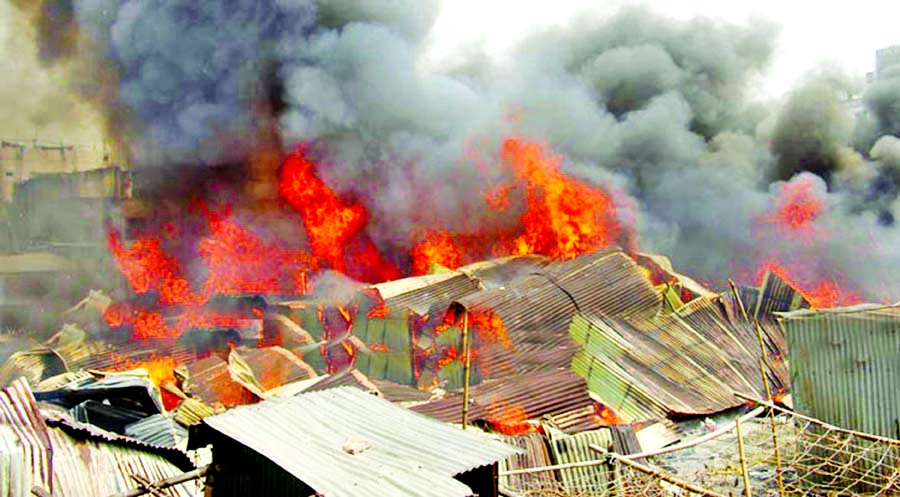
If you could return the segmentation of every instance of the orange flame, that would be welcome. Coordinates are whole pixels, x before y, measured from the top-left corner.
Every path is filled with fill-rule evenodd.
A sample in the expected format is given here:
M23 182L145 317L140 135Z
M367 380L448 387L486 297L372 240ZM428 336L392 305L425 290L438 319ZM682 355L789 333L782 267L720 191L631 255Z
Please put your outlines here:
M824 200L815 196L814 187L814 178L810 176L798 176L791 181L783 184L782 188L776 201L776 209L765 217L765 220L775 224L787 233L809 236L814 235L813 224L823 211L825 206Z
M863 299L854 293L843 290L836 280L824 278L818 279L801 279L792 275L791 271L777 260L768 260L759 269L757 278L760 282L767 271L776 275L801 294L804 299L809 302L811 308L828 308L843 305L851 305L861 303Z
M505 347L511 347L512 343L501 317L490 310L478 312L470 312L468 317L469 321L469 326L477 332L479 341L483 345L499 344Z
M424 240L412 249L411 253L413 260L413 275L419 275L426 274L432 264L440 265L451 269L455 269L462 265L462 253L448 233L444 232L434 232L426 235Z
M156 385L159 386L169 383L175 383L175 379L174 370L176 366L174 358L169 356L152 356L143 360L135 360L120 355L114 352L110 352L110 358L113 362L109 370L118 372L139 369L144 369L149 373L151 381Z
M526 212L520 218L523 231L511 244L511 255L539 254L562 259L569 259L608 246L616 241L620 230L614 205L609 196L601 190L581 182L563 173L560 167L561 157L547 154L542 145L515 138L505 140L502 149L502 157L504 164L511 168L516 178L525 189ZM498 201L495 190L493 205L504 205L506 201Z
M302 148L287 158L283 165L280 186L281 195L300 215L309 237L310 247L314 256L327 262L331 268L359 280L382 281L399 277L399 268L384 260L370 241L360 238L368 220L368 214L361 205L343 202L335 191L317 176L314 163L306 157L305 152ZM353 258L348 257L348 248L355 245L357 252ZM353 266L347 263L353 259Z
M509 435L517 435L531 432L535 430L535 426L528 422L529 417L527 411L520 406L508 402L504 400L499 400L490 403L487 409L487 420L491 425L493 429L501 433Z
M825 210L825 199L817 195L815 188L816 177L809 175L800 175L781 185L772 210L757 220L760 225L769 225L775 228L779 236L790 241L797 241L803 244L812 244L818 239L830 236L827 231L816 226L816 222ZM840 276L820 269L821 263L814 255L803 258L773 256L763 259L756 269L756 283L760 283L767 271L775 274L798 292L814 308L825 308L859 303L863 300L853 292L847 289L847 285Z
M389 316L390 312L389 308L383 300L378 304L378 305L370 309L367 313L367 317L374 319L381 318L385 318Z
M289 251L279 243L265 243L247 229L227 218L227 210L225 215L206 210L206 214L211 234L200 242L198 249L202 258L209 270L209 274L203 286L203 294L205 298L217 294L239 294L243 293L264 294L275 294L283 292L302 293L303 287L295 282L303 279L300 275L316 267L315 261L302 251ZM292 288L285 288L285 279L295 284Z

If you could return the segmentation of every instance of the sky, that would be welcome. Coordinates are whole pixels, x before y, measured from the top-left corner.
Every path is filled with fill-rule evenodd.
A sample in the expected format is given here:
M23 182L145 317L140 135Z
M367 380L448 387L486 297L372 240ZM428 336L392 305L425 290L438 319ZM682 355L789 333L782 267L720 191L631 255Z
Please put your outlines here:
M775 22L781 29L778 47L770 72L759 89L766 97L778 97L789 91L796 81L820 62L836 63L853 75L861 78L874 69L876 49L900 43L900 30L896 21L900 16L900 3L869 0L859 0L852 2L819 2L787 0L755 0L751 2L737 2L725 0L657 0L640 2L624 0L443 0L441 13L431 33L429 61L438 63L466 46L477 45L485 47L492 56L502 57L506 49L529 32L542 27L564 24L577 16L609 14L624 5L644 5L662 14L681 19L703 16L735 23L758 22L759 17Z

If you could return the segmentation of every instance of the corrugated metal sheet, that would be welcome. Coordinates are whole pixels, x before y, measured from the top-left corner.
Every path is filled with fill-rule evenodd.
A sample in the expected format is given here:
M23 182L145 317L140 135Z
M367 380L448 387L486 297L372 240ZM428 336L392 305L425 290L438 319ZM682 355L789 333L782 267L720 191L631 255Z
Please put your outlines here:
M774 319L774 313L779 312L791 311L809 307L809 303L805 301L801 295L786 282L773 273L767 272L764 278L760 293L760 297L755 308L747 308L748 313L752 311L754 316L761 321Z
M507 470L549 466L554 464L543 436L537 433L529 433L524 435L504 436L503 441L508 444L522 449L524 453L511 456L500 462L499 469L501 473ZM557 491L559 487L555 471L546 472L519 474L499 477L499 487L509 489L516 493L550 491Z
M569 361L576 349L568 334L568 324L578 311L615 315L634 315L655 314L661 309L662 297L654 289L635 262L619 249L614 247L567 261L552 263L534 273L519 278L502 287L480 292L458 299L457 303L473 313L492 312L502 319L512 347L480 348L478 365L485 377L497 378L538 369L551 369ZM542 366L531 358L558 353L557 361L551 361Z
M129 425L125 427L125 432L126 436L140 440L156 446L171 447L175 447L187 439L187 430L177 424L170 418L162 414L158 414Z
M347 369L341 372L325 376L304 389L303 392L311 392L325 390L332 388L345 386L354 387L359 389L379 396L383 396L376 385L371 381L362 373L355 369Z
M838 309L797 311L781 314L781 322L787 338L793 398L796 411L842 427L897 439L900 414L900 342L900 309L893 307L862 305Z
M613 442L611 431L607 428L570 435L551 429L547 432L552 455L556 464L578 463L603 459L602 455L591 449L589 445L596 445L611 451ZM563 469L559 471L560 480L564 488L571 493L581 495L604 494L612 480L608 466L604 465Z
M217 356L211 356L205 359L186 365L187 377L183 384L183 388L186 393L197 397L210 406L221 405L228 407L249 403L254 399L254 395L238 383L233 380L227 362Z
M0 474L2 480L11 481L15 478L20 481L20 488L27 492L19 495L28 496L33 485L38 485L48 490L52 488L53 479L52 460L52 447L43 418L37 409L34 398L25 381L17 380L10 387L0 391L0 424L8 434L6 438L14 438L20 450L9 455L24 457L24 462L7 466L11 471L12 467L25 469L23 473L12 475Z
M203 420L211 428L258 452L320 493L328 497L385 495L452 496L471 496L471 490L451 476L503 459L517 450L480 434L464 431L429 419L354 388L340 387L284 399L274 399L252 406L244 406ZM341 448L354 439L370 447L352 455Z
M584 314L580 314L572 321L571 334L584 347L573 360L573 370L587 378L590 390L599 397L601 402L627 421L662 418L670 414L707 414L724 410L741 404L741 400L733 395L735 391L755 396L764 390L756 367L758 352L744 347L744 341L734 336L734 330L714 318L714 304L705 299L677 313L653 318L628 320Z
M479 283L482 288L488 290L504 286L510 282L528 274L535 273L552 262L550 258L537 255L527 255L529 256L508 257L479 262L460 267L458 271L467 274Z
M229 359L230 364L240 360L249 367L255 381L264 391L273 389L292 382L310 379L318 377L315 370L291 352L281 347L275 347L256 348L240 347L230 352Z
M65 423L50 420L46 423L25 382L18 382L11 387L0 392L0 432L4 433L0 438L7 439L14 435L21 450L17 455L21 458L7 467L23 468L23 472L17 474L18 486L24 493L13 494L14 497L30 497L32 486L38 485L51 492L54 497L106 497L137 487L133 475L155 481L180 474L191 466L186 454L179 452L184 466L180 468L161 454L149 452L142 443L69 421ZM160 495L172 497L200 497L203 488L196 482L161 490ZM153 448L172 455L172 449Z
M507 379L486 382L471 388L468 421L482 420L491 423L503 423L513 411L519 418L511 421L523 421L527 419L537 419L545 415L561 413L593 406L594 402L589 396L585 380L569 370L561 370L524 375ZM412 407L416 411L447 422L461 423L462 395L452 395L443 399Z
M598 411L599 406L592 405L545 416L542 421L564 432L569 434L592 430L606 426L610 423L604 420L599 416Z
M371 379L372 383L376 385L384 398L392 402L399 403L415 403L428 401L431 397L431 393L412 386L399 384L389 380L375 379Z
M408 309L419 315L425 315L437 310L445 310L452 301L480 290L480 286L477 281L462 273L441 273L437 274L414 277L381 284L373 286L381 295L386 305L391 309L401 310Z

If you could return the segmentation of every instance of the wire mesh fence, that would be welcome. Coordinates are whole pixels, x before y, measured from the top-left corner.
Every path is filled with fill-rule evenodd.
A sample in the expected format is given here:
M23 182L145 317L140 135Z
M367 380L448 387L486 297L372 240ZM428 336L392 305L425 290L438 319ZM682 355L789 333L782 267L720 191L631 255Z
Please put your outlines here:
M737 495L788 495L793 496L900 495L900 441L844 429L762 402L768 409L768 416L743 420L740 427L743 451L739 450L738 435L732 424L699 444L689 444L657 453L626 456L615 454L604 455L600 447L595 461L583 461L577 464L501 471L501 484L509 495L563 497Z

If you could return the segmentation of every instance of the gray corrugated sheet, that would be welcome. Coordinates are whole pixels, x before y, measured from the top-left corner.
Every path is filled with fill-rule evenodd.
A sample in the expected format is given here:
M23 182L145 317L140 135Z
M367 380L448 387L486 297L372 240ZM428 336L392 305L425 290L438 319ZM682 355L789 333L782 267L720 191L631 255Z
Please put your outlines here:
M26 473L17 475L24 492L13 497L28 497L33 485L38 485L51 492L54 497L106 497L129 490L135 486L133 475L155 481L180 474L191 466L185 454L180 455L188 466L180 468L161 455L146 451L141 443L112 434L98 434L96 429L76 424L70 425L46 421L25 382L17 382L11 387L0 392L0 429L6 432L5 438L12 432L23 449L19 454L25 459L17 466L26 468ZM160 495L171 497L197 497L202 495L202 486L195 482L161 490ZM171 452L173 449L158 449Z
M543 436L538 433L527 433L529 434L502 437L505 443L523 449L526 453L513 455L500 463L499 471L549 466L554 464ZM501 488L507 488L517 493L545 491L549 493L558 490L559 486L555 471L549 472L530 473L506 476L500 476L499 481Z
M873 305L862 305L845 308L824 310L805 310L781 314L781 322L787 337L793 398L796 411L845 428L897 439L900 414L900 349L900 308Z
M147 441L110 432L89 424L76 421L67 413L53 409L42 409L41 413L48 427L58 428L73 438L78 439L89 439L117 446L132 448L151 454L162 456L180 468L186 470L193 469L191 461L183 451L175 447L155 444ZM46 403L40 405L47 407Z
M469 421L482 420L492 423L502 423L506 421L505 417L514 409L529 419L537 419L545 415L565 412L590 406L594 404L588 393L585 380L569 370L561 370L524 375L507 379L486 382L472 388L470 394L470 404L468 416ZM461 423L462 395L453 395L449 397L413 407L413 410L447 422Z
M489 290L503 286L516 279L528 274L537 272L552 262L549 258L537 255L530 255L526 256L509 257L479 262L460 267L458 271L463 272L479 282L482 288Z
M244 406L204 420L205 424L261 454L326 497L387 495L448 496L468 497L471 493L470 488L451 477L475 468L496 462L516 452L514 448L480 434L452 427L396 406L385 400L351 387L339 387L283 399L272 399L253 406ZM351 438L362 438L370 444L370 448L352 455L341 449Z
M129 425L125 427L125 434L129 437L146 442L153 445L167 447L175 447L183 441L187 439L187 430L177 424L171 419L162 414L158 414Z
M550 428L547 432L552 455L556 464L578 463L603 459L602 455L590 448L591 444L610 450L613 442L610 430L606 428L569 435ZM592 466L563 469L559 471L560 480L566 490L572 494L605 495L611 480L609 466L605 465Z
M774 319L774 313L779 312L791 311L809 307L809 303L805 301L803 297L785 281L773 273L767 272L764 278L760 293L760 297L755 308L747 308L747 311L752 313L759 321Z

